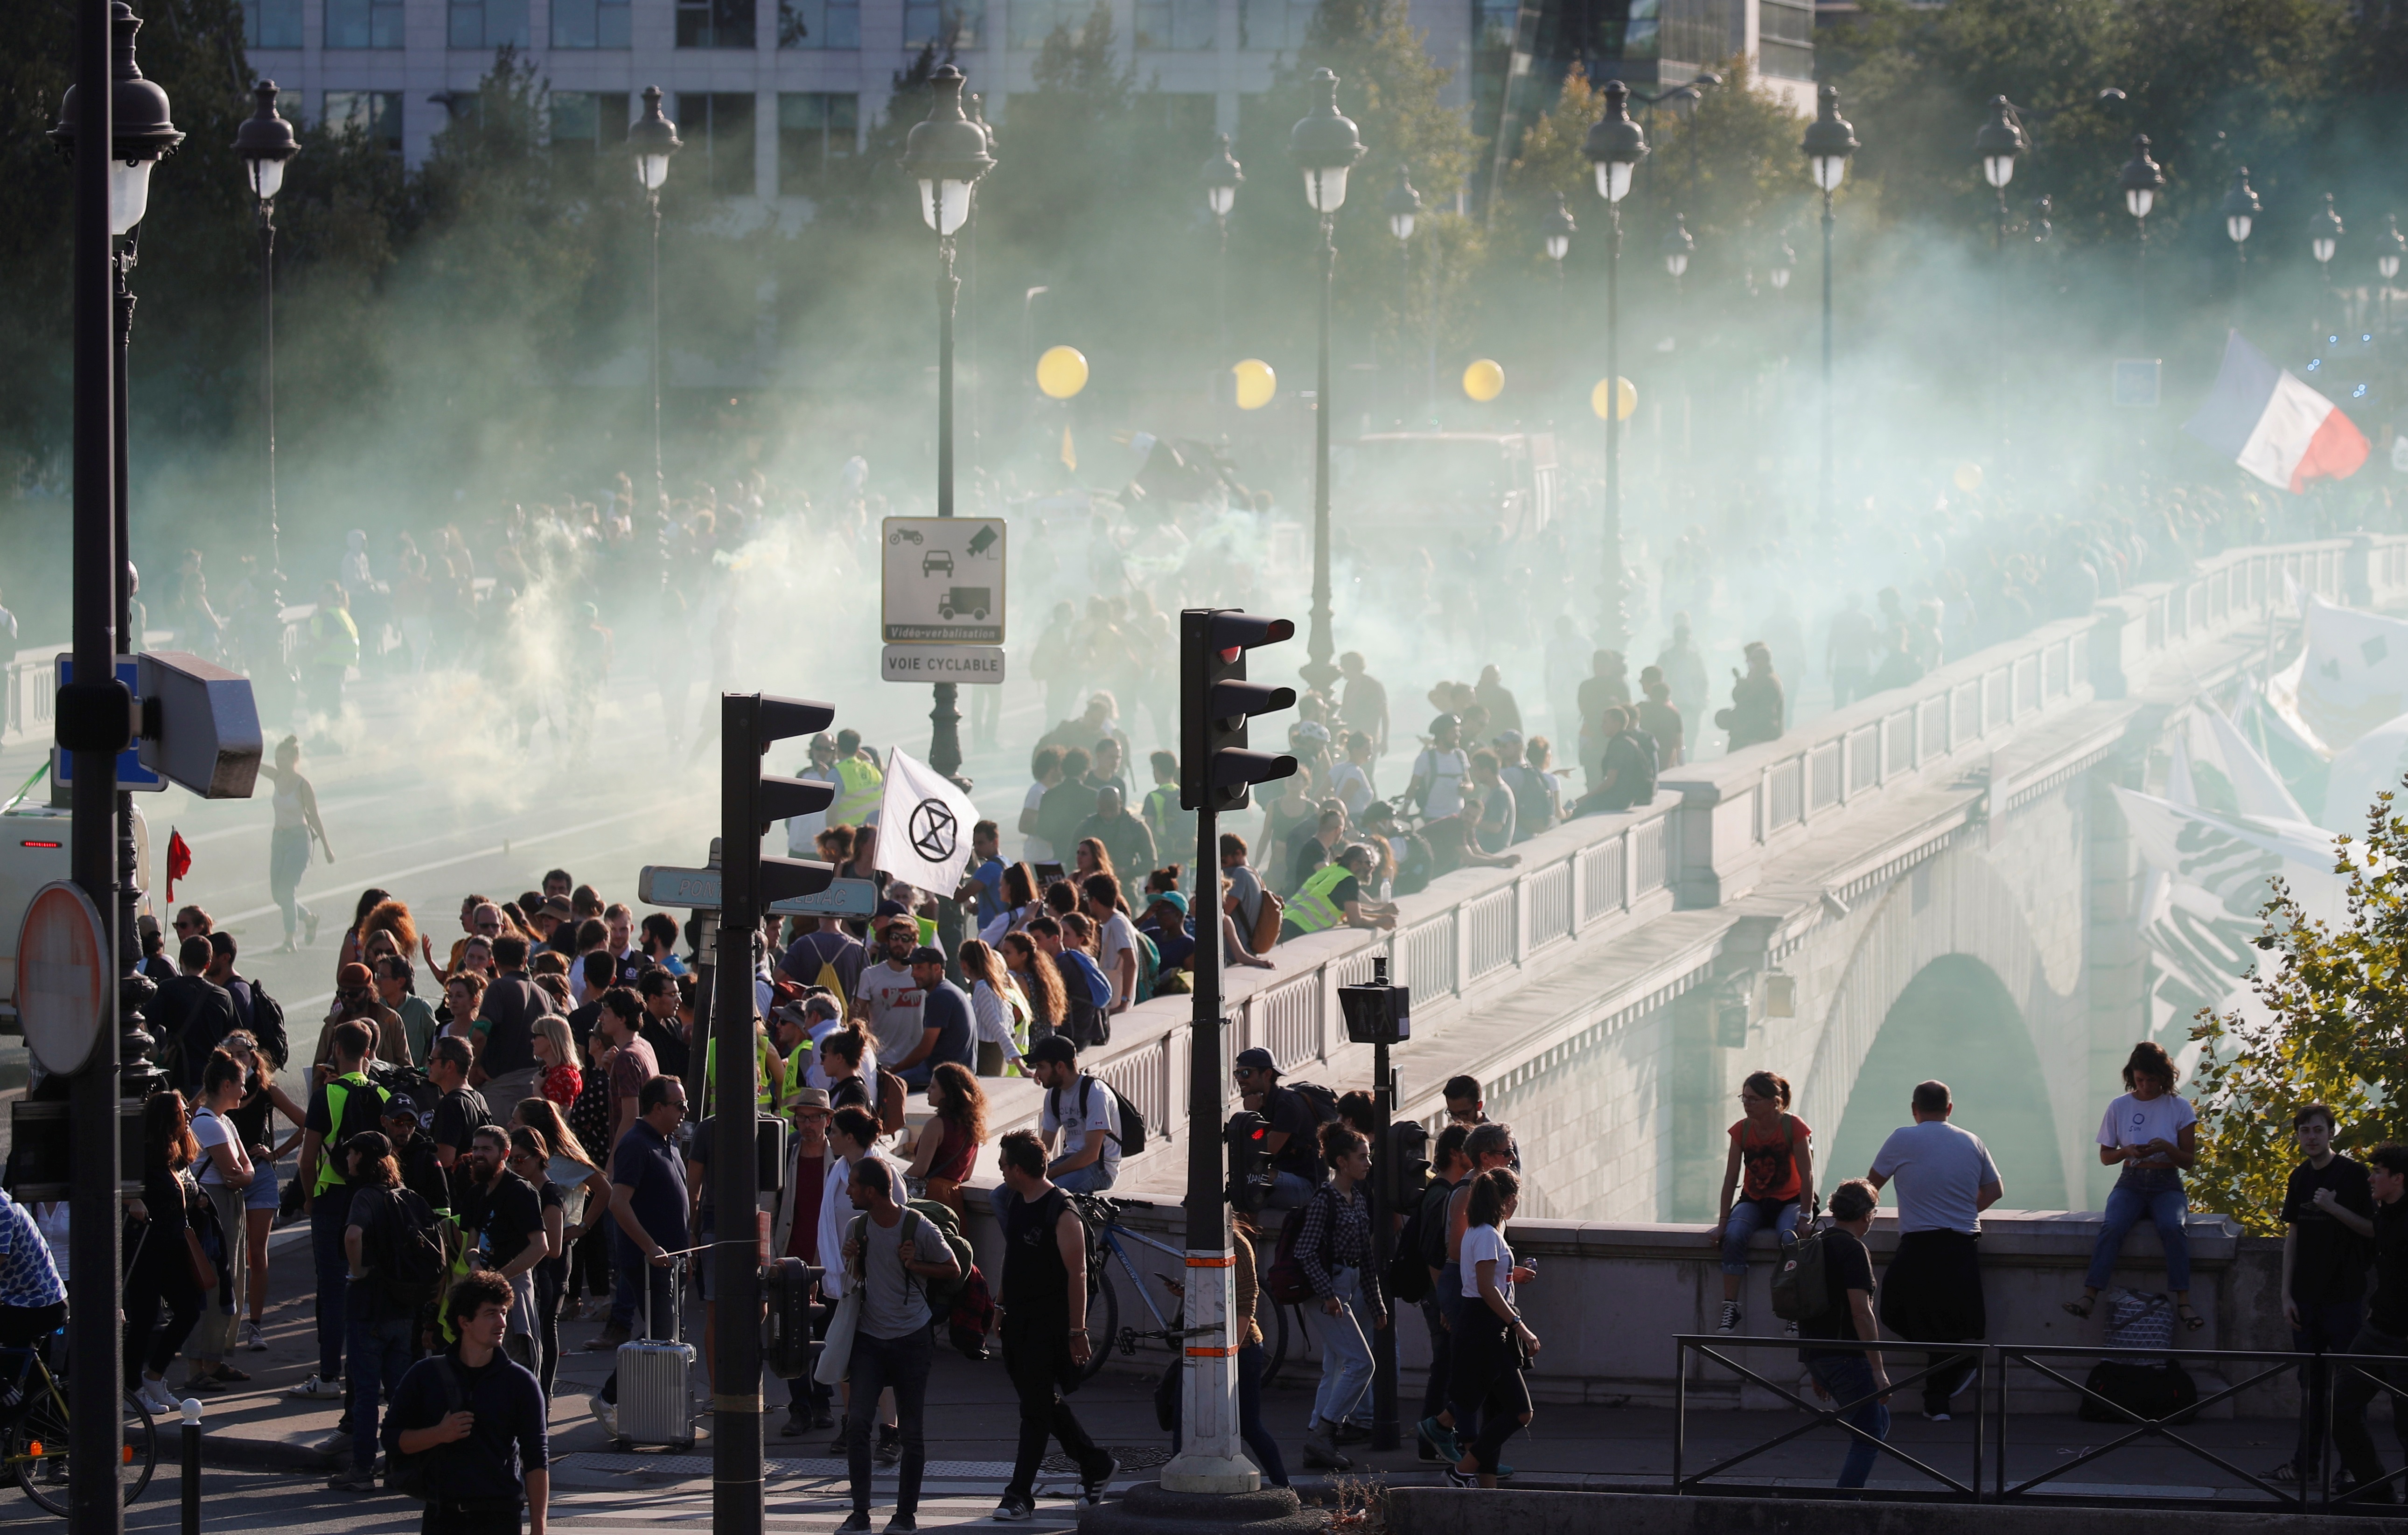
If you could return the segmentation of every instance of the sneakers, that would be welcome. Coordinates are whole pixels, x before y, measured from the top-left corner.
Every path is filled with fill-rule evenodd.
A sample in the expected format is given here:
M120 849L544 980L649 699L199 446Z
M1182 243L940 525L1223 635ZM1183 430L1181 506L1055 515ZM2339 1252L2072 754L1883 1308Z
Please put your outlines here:
M597 1393L589 1398L589 1408L595 1419L608 1434L616 1438L615 1407L607 1401Z
M891 1516L884 1528L883 1535L913 1535L917 1531L916 1517L913 1513L898 1513Z
M295 1398L313 1399L338 1399L345 1394L340 1381L328 1381L314 1373L302 1382L287 1388L287 1395Z
M836 1535L867 1535L872 1528L869 1513L865 1509L856 1509L845 1521L837 1528Z
M1927 1410L1922 1415L1928 1421L1942 1423L1952 1422L1952 1414L1945 1411L1934 1413Z
M1302 1441L1301 1451L1304 1465L1309 1469L1345 1470L1352 1469L1352 1462L1335 1448L1326 1427L1316 1422L1310 1427Z
M141 1379L136 1394L138 1400L155 1416L172 1416L180 1413L180 1404L168 1391L164 1381L151 1380L146 1376Z
M1795 1340L1799 1337L1799 1324L1795 1321L1790 1321L1784 1326L1784 1338Z
M849 1429L843 1426L838 1426L835 1438L830 1442L827 1453L829 1456L839 1458L847 1457L849 1451Z
M1422 1442L1435 1452L1434 1457L1451 1464L1460 1460L1462 1454L1456 1436L1452 1428L1440 1423L1436 1415L1421 1420L1417 1427L1417 1432Z
M903 1448L898 1426L881 1425L874 1455L876 1465L886 1467L896 1466L899 1463Z
M1736 1333L1742 1316L1742 1309L1736 1300L1726 1300L1722 1306L1716 1332L1727 1335Z
M1091 1474L1082 1474L1082 1488L1081 1501L1089 1506L1100 1505L1109 1482L1121 1469L1121 1463L1117 1458L1107 1456L1107 1465L1101 1471Z
M834 1426L835 1420L829 1406L824 1402L813 1408L810 1416L810 1427L814 1429L825 1429Z
M261 1325L257 1320L249 1320L244 1325L241 1347L246 1350L255 1352L265 1352L269 1347L263 1335Z
M319 932L320 917L314 911L304 910L303 914L305 928L304 945L314 946Z
M810 1425L808 1413L799 1407L792 1408L779 1430L779 1437L782 1439L797 1439L809 1431Z
M1333 1429L1331 1437L1333 1444L1341 1445L1369 1442L1372 1434L1368 1427L1347 1421L1340 1421Z
M1448 1485L1460 1488L1478 1488L1478 1474L1462 1472L1450 1463L1445 1470L1445 1475Z
M993 1522L1026 1522L1032 1519L1035 1511L1033 1502L1022 1500L1007 1496L998 1504L990 1516Z
M378 1489L378 1484L370 1472L346 1471L330 1478L326 1485L329 1490L359 1494L374 1494Z

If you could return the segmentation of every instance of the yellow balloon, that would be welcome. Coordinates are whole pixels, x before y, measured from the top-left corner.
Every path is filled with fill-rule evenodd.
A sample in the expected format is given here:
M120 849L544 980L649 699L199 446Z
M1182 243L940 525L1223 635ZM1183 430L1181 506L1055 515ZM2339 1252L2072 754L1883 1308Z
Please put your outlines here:
M1080 351L1067 345L1055 345L1041 354L1037 366L1037 379L1041 392L1051 398L1064 400L1073 397L1081 392L1088 381L1089 368L1087 361Z
M1616 419L1627 421L1635 412L1638 397L1635 386L1628 378L1617 377L1612 380L1600 380L1592 389L1591 403L1593 411L1600 420L1607 419L1609 390L1617 386Z
M1484 358L1469 363L1463 375L1462 386L1467 395L1474 401L1484 403L1494 400L1503 391L1505 380L1503 369L1496 361Z
M1277 383L1275 372L1268 364L1250 358L1234 365L1232 370L1235 380L1235 401L1240 409L1249 410L1257 409L1268 404L1275 397Z
M1969 494L1978 489L1983 482L1984 473L1979 464L1965 462L1956 466L1952 477L1954 484L1961 491Z

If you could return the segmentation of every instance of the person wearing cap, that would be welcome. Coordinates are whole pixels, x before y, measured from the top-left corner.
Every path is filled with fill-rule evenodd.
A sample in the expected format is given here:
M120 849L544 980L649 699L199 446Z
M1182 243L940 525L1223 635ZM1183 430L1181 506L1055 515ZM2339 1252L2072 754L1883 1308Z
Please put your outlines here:
M1341 927L1373 930L1393 929L1396 921L1395 907L1369 897L1363 889L1377 865L1376 854L1368 844L1356 843L1342 848L1335 861L1317 871L1301 885L1288 905L1283 921L1282 940Z
M1136 926L1153 941L1159 955L1163 974L1186 968L1197 945L1189 925L1189 906L1186 897L1176 889L1153 893Z
M878 918L875 931L879 962L864 968L852 999L854 1016L866 1019L879 1060L890 1066L914 1054L925 1031L921 1021L923 988L912 973L911 955L921 945L917 921L907 914L897 913Z
M1279 1084L1280 1069L1268 1049L1253 1047L1240 1053L1233 1063L1233 1076L1244 1107L1261 1116L1269 1127L1263 1143L1275 1169L1275 1182L1262 1202L1266 1210L1302 1209L1318 1184L1323 1163L1318 1147L1318 1122L1312 1109L1298 1093Z
M835 796L824 815L824 825L867 825L877 824L883 790L883 775L875 762L863 753L860 733L849 728L838 731L835 742L834 782L837 786Z
M1106 1083L1079 1069L1077 1047L1067 1035L1055 1034L1034 1042L1023 1059L1033 1079L1045 1090L1037 1134L1049 1152L1044 1177L1056 1186L1073 1193L1099 1193L1114 1185L1121 1158L1119 1099ZM1013 1195L1008 1182L992 1190L992 1203L999 1222L1005 1220Z
M1429 729L1429 744L1415 757L1407 792L1407 800L1431 821L1459 815L1464 802L1464 787L1470 767L1460 744L1460 723L1452 712L1436 715Z
M811 737L808 746L809 763L795 775L800 781L838 785L838 753L835 739L824 731ZM788 856L804 859L814 858L816 839L829 823L826 810L788 818L786 825Z
M892 1067L911 1091L924 1092L936 1066L950 1060L969 1069L975 1064L975 1029L968 997L947 979L944 953L934 945L920 945L908 954L909 972L921 993L921 1036L909 1052L895 1060Z

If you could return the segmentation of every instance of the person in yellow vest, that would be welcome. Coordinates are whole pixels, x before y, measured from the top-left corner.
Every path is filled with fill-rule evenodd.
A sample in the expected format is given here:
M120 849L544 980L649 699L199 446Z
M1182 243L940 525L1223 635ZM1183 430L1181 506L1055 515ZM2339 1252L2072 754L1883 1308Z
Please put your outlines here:
M826 813L826 825L858 826L876 824L883 792L883 776L875 760L863 752L859 732L849 728L839 731L837 738L836 796Z
M297 1172L305 1196L303 1206L309 1217L316 1280L316 1329L320 1358L317 1372L287 1390L287 1395L311 1399L340 1399L347 1334L346 1306L351 1269L344 1243L352 1191L351 1169L340 1150L356 1135L380 1128L387 1095L366 1078L362 1066L371 1053L373 1036L367 1024L351 1019L335 1026L329 1039L331 1075L312 1089L306 1112Z
M340 583L330 580L322 584L319 602L306 627L305 673L310 707L332 720L341 716L344 681L349 669L359 662L361 652L359 632L348 609L348 598Z
M1342 926L1376 930L1395 927L1396 907L1369 897L1364 890L1375 866L1375 854L1367 844L1346 846L1335 861L1315 871L1289 900L1282 925L1281 940Z
M755 1037L753 1083L757 1111L762 1113L776 1113L786 1075L785 1063L762 1023L756 1019L754 1025ZM715 1034L707 1045L702 1097L707 1117L713 1112L717 1081L715 1062L716 1039Z

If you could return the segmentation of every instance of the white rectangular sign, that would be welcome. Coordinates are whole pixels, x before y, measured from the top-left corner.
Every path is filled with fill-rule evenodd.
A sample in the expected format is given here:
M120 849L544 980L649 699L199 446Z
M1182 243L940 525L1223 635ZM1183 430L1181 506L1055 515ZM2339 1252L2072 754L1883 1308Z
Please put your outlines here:
M1005 681L1005 651L999 646L902 644L889 644L883 648L882 672L884 681L912 683L949 682L996 685Z
M999 518L888 517L882 521L882 638L887 644L998 645L1005 641L1005 521Z

